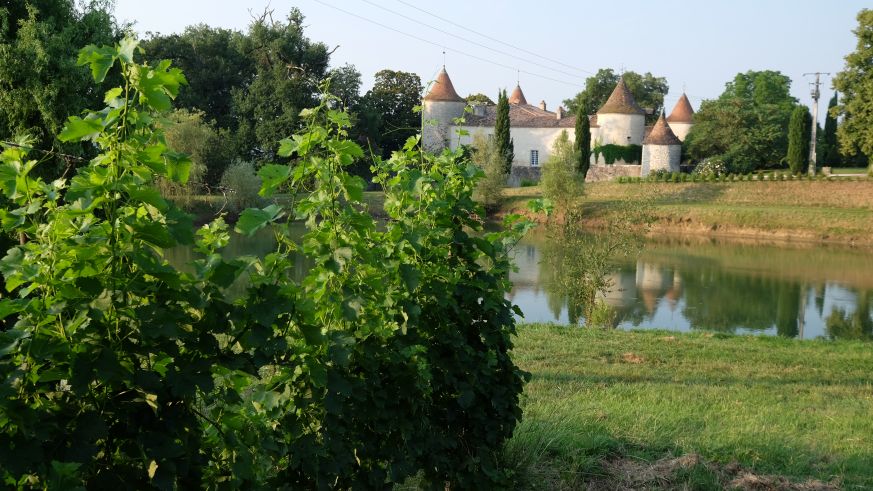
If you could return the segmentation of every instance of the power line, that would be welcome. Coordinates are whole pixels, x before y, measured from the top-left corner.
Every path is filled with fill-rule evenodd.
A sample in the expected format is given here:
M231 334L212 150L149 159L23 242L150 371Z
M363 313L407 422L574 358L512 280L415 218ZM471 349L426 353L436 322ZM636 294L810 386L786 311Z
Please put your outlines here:
M543 59L559 65L589 74L594 75L595 73L542 55L512 44L482 33L475 30L433 13L419 7L403 0L396 0L400 3L431 16L482 37L512 48Z
M557 69L530 59L521 57L515 54L503 50L497 49L482 43L475 41L423 22L419 20L383 6L369 0L361 0L361 1L378 8L403 18L437 31L441 33L494 52L549 70L572 77L578 77L581 75Z
M397 29L336 6L327 3L321 0L313 0L315 2L359 19L422 42L486 63L511 70L515 71L517 68L453 48L449 48L444 45ZM582 87L582 84L575 82L570 82L523 70L518 70L519 72L536 77L554 82L576 87Z

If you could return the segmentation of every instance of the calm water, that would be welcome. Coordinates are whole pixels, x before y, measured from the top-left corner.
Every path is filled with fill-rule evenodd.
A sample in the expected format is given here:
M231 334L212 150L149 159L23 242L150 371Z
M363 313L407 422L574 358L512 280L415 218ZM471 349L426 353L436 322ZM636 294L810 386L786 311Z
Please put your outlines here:
M612 288L602 299L616 311L614 326L623 329L665 329L679 331L703 330L742 334L761 334L805 338L845 338L873 340L873 251L819 246L779 246L714 240L667 239L649 241L643 252L636 260L623 263L612 277ZM523 311L527 322L570 322L566 296L554 292L549 282L558 272L548 270L547 262L541 261L550 246L544 234L535 233L524 240L514 252L519 271L510 275L514 285L510 297Z
M873 340L873 250L815 246L767 245L718 240L664 239L649 241L638 259L622 264L612 278L612 288L602 299L615 310L615 327L623 329L663 329L679 331L702 330L742 334L778 335L803 338L844 338ZM549 270L542 256L559 245L549 243L544 233L529 234L514 250L518 271L509 276L514 284L509 298L523 310L525 322L569 323L567 299L548 284L559 272ZM226 257L245 255L263 255L272 250L275 241L268 232L249 238L235 236L224 252ZM194 258L191 249L178 248L168 252L168 260L180 266ZM302 258L296 266L298 277L306 273L307 264ZM571 319L583 325L585 319Z

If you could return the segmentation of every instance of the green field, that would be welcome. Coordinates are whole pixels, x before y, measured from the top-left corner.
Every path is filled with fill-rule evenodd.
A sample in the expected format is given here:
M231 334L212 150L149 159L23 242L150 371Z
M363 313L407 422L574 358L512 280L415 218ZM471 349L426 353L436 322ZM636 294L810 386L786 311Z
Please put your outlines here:
M788 483L803 483L805 489L831 489L827 484L849 489L873 489L873 348L860 342L800 341L768 337L736 337L701 333L689 334L610 331L538 325L522 325L513 354L517 364L533 374L523 397L524 418L506 448L507 463L515 470L520 489L717 489L734 486L752 489L793 489Z
M873 244L873 181L859 178L855 180L772 182L688 183L588 183L582 198L586 214L583 225L595 227L606 224L617 204L630 200L645 199L655 220L653 231L677 234L729 236L784 240L817 241L862 244ZM539 187L507 189L502 213L525 213L527 201L541 196Z

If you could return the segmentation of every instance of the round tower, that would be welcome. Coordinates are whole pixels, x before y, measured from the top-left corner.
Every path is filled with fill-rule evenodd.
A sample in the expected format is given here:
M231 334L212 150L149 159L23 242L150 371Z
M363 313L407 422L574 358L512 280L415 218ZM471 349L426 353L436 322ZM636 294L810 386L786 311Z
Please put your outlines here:
M662 113L649 135L643 140L641 177L645 177L651 172L659 170L666 170L670 172L679 172L680 166L682 143L671 129Z
M428 94L424 97L422 109L423 122L422 135L422 142L425 149L430 152L437 153L449 147L451 135L451 129L454 119L463 116L466 103L456 92L444 66L442 67L436 78Z
M693 119L694 111L685 93L683 93L677 102L667 120L666 120L673 132L680 141L684 141L693 124Z
M600 146L610 144L626 146L631 144L640 145L645 135L645 111L638 106L632 94L621 77L619 81L606 103L597 112L598 137Z

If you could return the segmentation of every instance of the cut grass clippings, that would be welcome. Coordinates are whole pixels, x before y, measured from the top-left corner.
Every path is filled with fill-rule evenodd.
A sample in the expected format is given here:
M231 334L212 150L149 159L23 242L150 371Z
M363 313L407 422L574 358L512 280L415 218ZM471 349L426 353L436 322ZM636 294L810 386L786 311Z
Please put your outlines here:
M788 489L873 489L873 346L859 342L802 341L769 337L598 330L564 326L522 325L513 355L517 365L533 374L523 396L523 419L505 448L506 463L515 469L520 489Z

